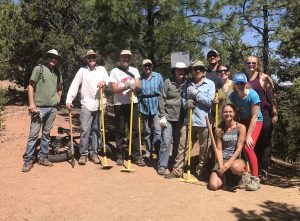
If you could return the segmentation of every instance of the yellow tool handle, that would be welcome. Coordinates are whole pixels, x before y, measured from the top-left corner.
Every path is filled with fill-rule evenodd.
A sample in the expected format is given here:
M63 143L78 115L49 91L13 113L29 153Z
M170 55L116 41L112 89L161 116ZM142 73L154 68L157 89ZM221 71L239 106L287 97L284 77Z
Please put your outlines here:
M191 156L192 140L192 117L193 111L191 108L189 111L189 124L188 139L188 169L187 173L188 173L187 178L189 181L190 177L190 166Z
M103 88L101 88L100 91L100 103L101 117L101 121L102 133L103 143L104 159L104 165L108 164L107 163L106 154L106 145L105 147L106 143L105 130L104 113L104 109L103 94Z
M218 122L219 118L218 120L219 113L218 115L219 109L219 103L216 103L215 108L215 127L218 128ZM215 96L216 99L219 99L219 94L218 89Z

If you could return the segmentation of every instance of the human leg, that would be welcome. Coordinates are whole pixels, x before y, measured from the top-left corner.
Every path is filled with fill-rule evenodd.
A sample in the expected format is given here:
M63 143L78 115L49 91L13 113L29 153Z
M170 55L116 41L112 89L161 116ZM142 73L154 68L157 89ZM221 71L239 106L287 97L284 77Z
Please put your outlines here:
M159 114L157 114L153 116L153 121L154 133L153 146L154 150L151 150L157 152L159 150L161 142L161 132L160 119L158 115Z
M132 128L132 159L136 161L136 160L141 161L142 161L142 157L140 151L139 135L138 124L138 104L134 104L133 107L133 111ZM128 126L130 122L129 123L130 119L128 122Z
M141 114L142 121L143 125L143 128L144 138L146 146L146 157L150 157L151 147L151 128L149 124L150 124L150 116L148 115Z
M208 128L200 127L198 127L197 130L197 134L199 141L200 148L199 149L199 162L197 166L196 167L196 172L198 176L199 176L203 175L204 171L204 167L208 157L208 149L211 144L211 139L209 136Z
M92 122L93 118L92 116L92 112L83 107L81 108L80 117L81 128L80 139L80 154L81 156L85 156L85 160L88 155L88 149L89 139L91 127Z
M166 127L163 127L162 130L162 138L161 136L162 141L160 147L159 153L158 168L162 168L166 169L168 166L169 156L170 152L170 148L172 137L172 124L169 122L167 122Z
M115 105L114 108L115 118L114 124L115 122L115 132L116 146L118 151L117 156L119 163L117 162L118 164L122 165L125 157L123 146L124 142L125 132L126 118L125 113L126 109L126 105Z
M236 175L241 176L244 174L245 170L245 165L244 161L240 159L236 159L232 164L230 168L231 172Z
M216 171L213 171L210 176L209 183L209 189L215 191L219 189L220 189L223 184L222 180L219 176Z

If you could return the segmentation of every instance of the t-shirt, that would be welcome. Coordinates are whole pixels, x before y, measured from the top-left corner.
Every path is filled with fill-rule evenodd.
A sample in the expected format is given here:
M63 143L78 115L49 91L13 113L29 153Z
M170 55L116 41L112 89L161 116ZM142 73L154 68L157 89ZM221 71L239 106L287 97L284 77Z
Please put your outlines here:
M36 83L34 89L34 100L35 104L37 107L46 106L56 106L58 101L57 98L57 90L58 86L61 86L62 82L62 77L52 70L52 72L47 66L43 65L42 66L42 72L41 70L41 66L36 66L33 70L30 80L30 81L34 81ZM57 79L59 75L60 78L59 83L61 85L57 85L58 81Z
M222 149L223 159L229 160L232 156L233 155L235 150L237 146L238 136L238 123L235 128L230 132L229 131L225 131L222 138Z
M117 83L118 87L124 87L126 82L129 81L134 81L134 79L132 78L127 74L118 68L115 68L111 71L110 76L110 82L113 83ZM114 105L130 104L131 95L132 91L133 90L129 89L122 92L123 93L114 94ZM134 75L136 80L140 78L140 75L137 69L133 67L129 66L129 67L128 71ZM134 92L134 103L138 103L138 100L136 95Z
M258 121L263 121L263 117L260 108L260 100L258 95L253 89L249 89L249 93L242 99L239 98L237 91L232 92L230 96L229 97L233 104L236 106L238 115L240 117L240 121L245 122L249 121L252 117L251 110L251 106L254 105L259 105L258 117Z
M210 79L209 80L213 81L215 85L215 89L219 89L222 88L222 81L220 77L217 72L218 71L214 71L208 70L206 74L206 78Z

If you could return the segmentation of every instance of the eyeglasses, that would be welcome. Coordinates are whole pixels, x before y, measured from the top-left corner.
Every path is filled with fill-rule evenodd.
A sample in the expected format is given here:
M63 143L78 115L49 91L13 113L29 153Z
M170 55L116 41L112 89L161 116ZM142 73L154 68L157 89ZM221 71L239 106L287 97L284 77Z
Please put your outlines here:
M219 70L216 72L220 73L224 73L228 72L228 69L223 69L225 70Z
M152 64L146 64L142 66L146 68L151 68L152 66Z
M201 66L196 66L192 68L192 70L197 71L205 72L205 68Z
M247 62L247 65L256 65L256 62Z

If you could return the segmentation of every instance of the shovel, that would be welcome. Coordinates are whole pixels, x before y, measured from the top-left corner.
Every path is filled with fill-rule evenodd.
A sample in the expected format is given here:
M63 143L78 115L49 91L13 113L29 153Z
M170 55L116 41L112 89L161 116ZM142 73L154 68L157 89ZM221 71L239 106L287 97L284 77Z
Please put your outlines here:
M133 104L134 96L134 92L132 89L131 98L131 102L130 115L130 119L129 136L129 150L128 161L127 168L121 170L121 172L134 172L135 170L136 169L131 169L131 154L132 138L132 131L133 115Z
M104 159L104 164L101 169L106 170L108 170L112 168L112 166L107 164L107 158L106 147L105 130L104 115L104 111L103 94L103 90L101 87L100 92L100 104L101 118L100 117L99 115L99 123L100 125L100 120L102 118L101 126L102 130L103 145Z

